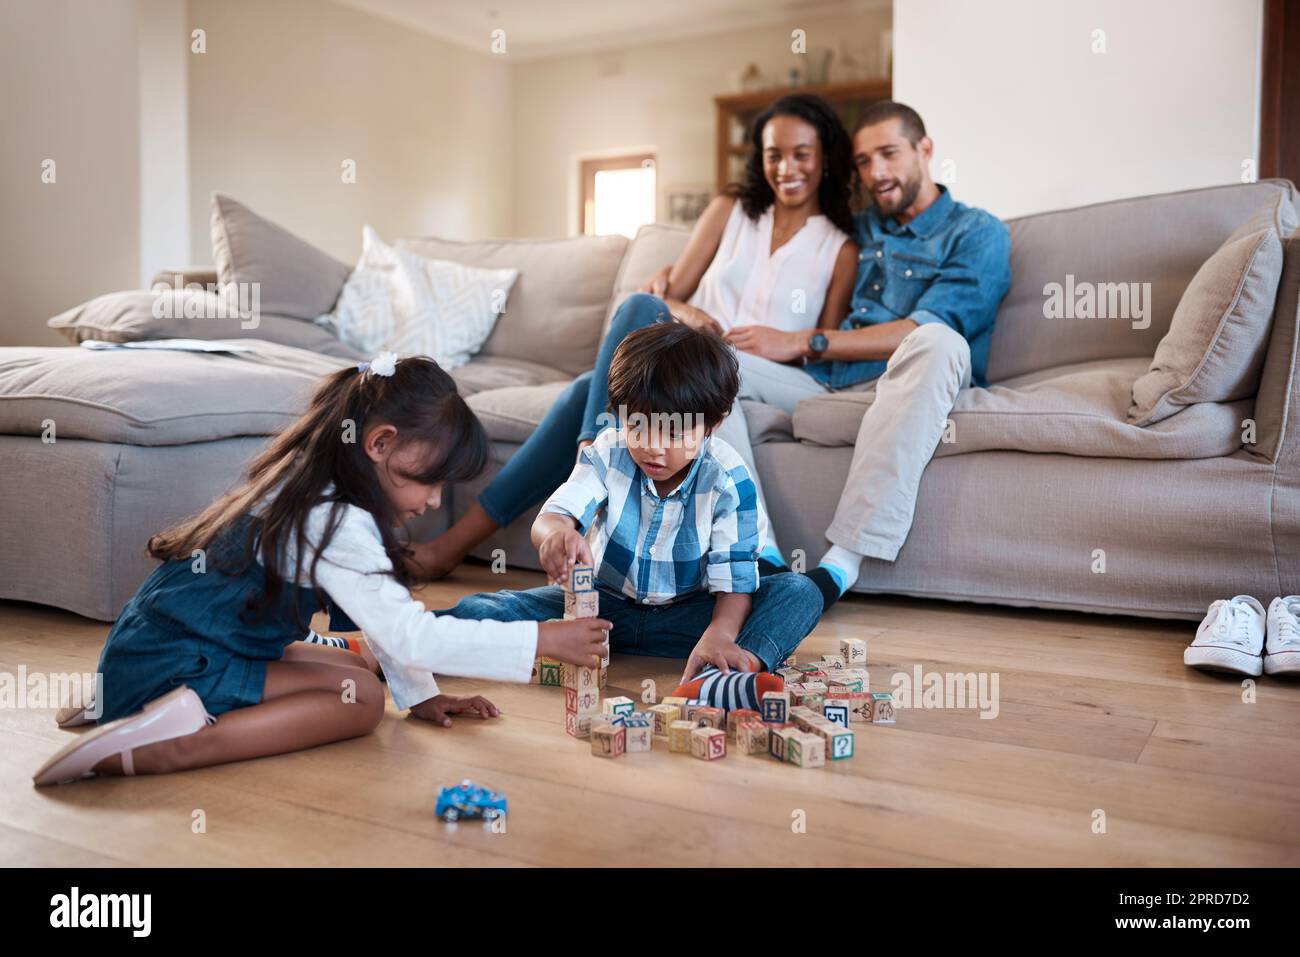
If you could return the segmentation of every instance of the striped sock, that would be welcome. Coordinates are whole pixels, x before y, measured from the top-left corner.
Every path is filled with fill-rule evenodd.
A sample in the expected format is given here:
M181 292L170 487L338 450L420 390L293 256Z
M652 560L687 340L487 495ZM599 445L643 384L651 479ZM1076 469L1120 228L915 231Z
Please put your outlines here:
M361 639L338 636L327 636L319 634L313 630L309 630L308 634L301 640L308 643L351 651L357 654L361 654Z
M784 681L780 676L765 672L745 672L733 671L725 675L715 667L709 666L691 681L681 685L674 692L675 696L706 701L710 706L731 710L743 709L760 710L763 693L784 690Z

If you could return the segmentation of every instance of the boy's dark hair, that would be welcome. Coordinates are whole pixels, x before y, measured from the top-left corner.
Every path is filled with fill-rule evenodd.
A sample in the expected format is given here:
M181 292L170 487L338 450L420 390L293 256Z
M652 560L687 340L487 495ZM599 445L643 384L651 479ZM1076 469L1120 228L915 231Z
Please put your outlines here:
M648 415L655 413L699 414L709 429L715 428L731 409L739 388L739 367L733 351L717 334L697 330L680 322L658 322L627 335L616 351L609 371L609 397L611 410Z
M854 129L854 135L863 128L893 119L901 120L900 132L914 147L927 135L924 123L919 114L909 106L890 100L883 100L872 103L866 107Z

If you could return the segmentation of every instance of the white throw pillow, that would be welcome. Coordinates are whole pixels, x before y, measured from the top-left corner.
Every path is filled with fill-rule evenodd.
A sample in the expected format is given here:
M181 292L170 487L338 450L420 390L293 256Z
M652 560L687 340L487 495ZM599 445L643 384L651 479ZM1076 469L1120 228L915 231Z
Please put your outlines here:
M369 356L381 351L431 356L447 371L464 365L477 353L492 331L519 273L513 269L479 269L452 262L429 259L385 243L369 225L363 229L363 251L360 261L347 280L332 313L317 318L317 323L330 329L345 344Z

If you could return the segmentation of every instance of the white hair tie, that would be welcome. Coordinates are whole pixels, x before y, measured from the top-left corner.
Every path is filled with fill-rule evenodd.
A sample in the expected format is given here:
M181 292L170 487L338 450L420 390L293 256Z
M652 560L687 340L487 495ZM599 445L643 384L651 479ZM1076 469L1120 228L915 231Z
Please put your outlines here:
M394 374L399 356L393 352L382 352L373 359L359 363L357 367L358 371L362 373L368 372L388 378Z

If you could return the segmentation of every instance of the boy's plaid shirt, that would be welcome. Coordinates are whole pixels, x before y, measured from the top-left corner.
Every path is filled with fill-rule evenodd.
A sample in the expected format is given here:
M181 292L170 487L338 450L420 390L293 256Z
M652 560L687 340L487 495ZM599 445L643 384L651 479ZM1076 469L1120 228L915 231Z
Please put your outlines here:
M767 519L758 503L755 485L744 462L733 448L717 437L707 437L682 483L666 497L660 498L653 482L636 465L627 448L624 429L608 428L583 452L569 479L543 504L542 511L570 515L590 540L599 580L642 604L665 604L695 591L754 593L758 588L757 556L766 535Z

